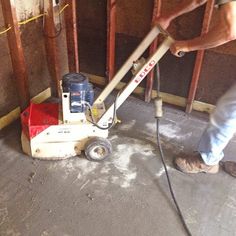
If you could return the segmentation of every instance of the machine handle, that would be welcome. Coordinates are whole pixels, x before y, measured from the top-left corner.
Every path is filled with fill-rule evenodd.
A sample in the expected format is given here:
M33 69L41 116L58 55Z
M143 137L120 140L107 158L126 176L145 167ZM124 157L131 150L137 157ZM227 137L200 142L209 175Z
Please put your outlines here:
M168 36L171 37L169 33L167 32L169 31L167 31L161 27L162 26L158 24L155 26L157 26L162 34L168 37ZM181 50L178 54L179 57L183 57L185 54L186 53L182 51Z

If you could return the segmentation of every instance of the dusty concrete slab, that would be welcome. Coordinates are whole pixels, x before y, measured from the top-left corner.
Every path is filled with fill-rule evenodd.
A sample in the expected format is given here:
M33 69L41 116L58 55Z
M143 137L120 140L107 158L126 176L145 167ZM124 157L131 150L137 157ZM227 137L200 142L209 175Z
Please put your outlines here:
M119 110L118 115L122 122L111 130L110 137L114 151L112 157L104 163L96 163L85 160L83 156L62 161L55 162L34 160L22 154L20 143L20 128L19 122L0 132L0 235L73 236L102 236L107 235L117 236L124 235L128 236L179 235L185 235L169 194L165 176L155 144L155 123L152 104L147 104L135 98L131 97ZM174 169L172 163L173 157L182 151L191 152L195 149L201 134L207 123L207 119L194 115L189 116L183 112L173 108L165 107L165 117L162 121L161 135L168 166L176 195L189 227L194 235L215 235L236 235L236 180L222 171L218 174L212 175L201 174L197 175L186 175ZM236 149L234 138L225 151L228 159L233 159Z

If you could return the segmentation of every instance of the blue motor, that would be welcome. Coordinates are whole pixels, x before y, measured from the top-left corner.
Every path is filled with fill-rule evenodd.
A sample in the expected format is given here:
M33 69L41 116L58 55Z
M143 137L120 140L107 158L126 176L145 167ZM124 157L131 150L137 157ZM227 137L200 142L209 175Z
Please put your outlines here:
M92 85L88 82L88 78L84 75L80 73L68 73L63 76L62 83L63 92L66 93L70 93L70 112L73 113L82 113L85 111L86 107L85 102L89 103L91 105L93 104L94 98L94 93Z

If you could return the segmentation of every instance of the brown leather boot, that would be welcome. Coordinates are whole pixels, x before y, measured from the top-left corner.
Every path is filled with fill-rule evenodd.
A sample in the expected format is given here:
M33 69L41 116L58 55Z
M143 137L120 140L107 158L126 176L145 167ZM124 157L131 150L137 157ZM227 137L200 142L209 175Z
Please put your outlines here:
M224 162L220 162L221 166L222 166L224 171L232 176L236 178L236 162L228 161Z
M174 160L175 166L176 164L177 169L185 173L202 173L200 172L207 173L216 174L219 170L219 164L215 165L208 165L204 163L199 153L194 155L193 155L178 157Z

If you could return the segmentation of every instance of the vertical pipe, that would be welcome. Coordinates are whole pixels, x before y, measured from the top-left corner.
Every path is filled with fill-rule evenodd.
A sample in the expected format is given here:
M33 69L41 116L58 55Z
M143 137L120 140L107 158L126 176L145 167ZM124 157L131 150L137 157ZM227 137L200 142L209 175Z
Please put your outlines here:
M61 93L60 84L60 70L58 50L57 43L56 39L58 35L58 32L56 32L55 22L54 21L54 17L53 0L44 0L44 10L46 13L44 21L44 28L45 44L47 56L48 66L52 79L52 95L58 97L60 97Z
M17 20L15 5L15 1L13 0L1 0L3 14L6 27L7 29L10 25L12 27L11 28L7 33L8 42L12 64L15 80L16 78L16 84L19 97L19 101L20 107L22 110L26 108L29 104L30 99L28 83L28 79L27 68L24 55L22 44L20 36L20 32Z
M107 55L106 70L106 74L108 81L111 81L114 75L115 71L115 41L116 21L116 0L107 0Z
M152 70L147 77L147 81L145 91L145 100L146 102L150 102L152 93L153 85L154 74L154 70ZM152 19L151 25L152 23L152 26L155 19L155 18L159 16L161 11L161 0L154 0L153 14ZM157 47L158 42L158 38L156 38L151 45L149 50L149 54L152 55L155 51Z
M79 63L78 44L77 26L76 7L76 0L65 0L65 3L70 5L66 8L64 15L66 28L67 49L68 57L68 61L69 71L72 72L79 72Z
M197 53L195 63L193 74L189 91L188 97L187 99L186 112L189 113L192 111L193 103L195 97L198 84L204 56L205 50L199 50ZM207 33L209 29L211 19L214 7L215 0L209 0L207 3L205 10L204 18L203 23L201 35L203 35Z

